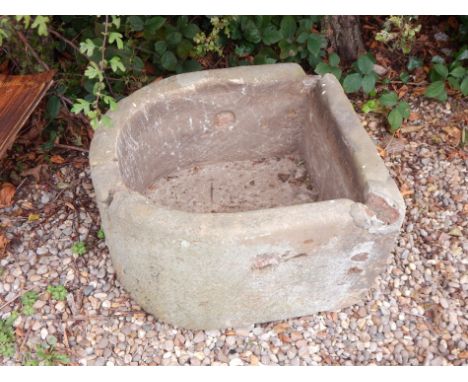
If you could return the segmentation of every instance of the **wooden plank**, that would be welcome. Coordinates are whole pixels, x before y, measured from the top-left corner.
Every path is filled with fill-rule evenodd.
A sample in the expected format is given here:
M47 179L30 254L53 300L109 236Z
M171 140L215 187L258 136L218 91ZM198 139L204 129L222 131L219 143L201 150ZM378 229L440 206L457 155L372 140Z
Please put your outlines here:
M54 70L32 75L19 75L15 76L5 75L0 75L0 159L11 146L20 130L36 107L51 85L53 76L55 72Z

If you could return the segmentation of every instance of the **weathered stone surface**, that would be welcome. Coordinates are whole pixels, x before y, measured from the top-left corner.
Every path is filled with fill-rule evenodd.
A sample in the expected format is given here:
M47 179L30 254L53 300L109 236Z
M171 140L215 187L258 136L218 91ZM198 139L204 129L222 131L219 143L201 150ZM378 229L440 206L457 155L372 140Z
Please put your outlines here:
M117 111L109 113L114 127L97 129L90 152L93 181L108 245L119 280L142 307L164 321L187 328L208 329L227 327L245 327L251 324L338 309L356 302L383 269L404 217L404 202L339 84L333 76L308 76L294 63L215 70L179 75L148 85L120 102ZM299 152L316 189L318 201L256 210L214 213L202 213L172 208L150 199L145 192L157 179L186 168L233 161L257 160Z

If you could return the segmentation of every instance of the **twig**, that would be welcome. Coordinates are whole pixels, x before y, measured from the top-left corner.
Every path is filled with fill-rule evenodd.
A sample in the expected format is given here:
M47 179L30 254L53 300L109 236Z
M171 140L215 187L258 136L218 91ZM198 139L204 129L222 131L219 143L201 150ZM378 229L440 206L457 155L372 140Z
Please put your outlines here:
M409 85L420 86L424 85L428 83L427 81L415 82L406 82L406 83L402 81L390 81L390 83L395 84L402 84Z
M59 33L53 29L51 28L49 28L49 33L55 36L60 39L74 49L79 53L88 59L88 58L85 54L81 52L79 48L76 44Z
M32 288L27 289L21 293L20 293L15 297L9 301L4 303L4 304L0 306L0 310L1 310L21 297L26 293L34 289L34 287L30 287Z
M15 192L16 194L23 185L27 179L26 176L20 183L17 187Z
M21 31L16 31L20 39L23 43L29 50L35 59L48 71L50 70L49 66L43 61L41 60L39 56L34 50L31 46L26 38Z
M64 144L56 143L53 145L58 148L68 149L82 152L87 153L89 152L89 150L82 148L74 146Z
M101 48L101 60L99 63L99 69L100 69L102 73L104 73L105 57L105 53L107 40L109 23L108 22L108 18L109 18L106 14L104 25L103 40ZM96 99L93 103L96 109L99 110L99 103L101 95L101 91L98 91L96 95Z

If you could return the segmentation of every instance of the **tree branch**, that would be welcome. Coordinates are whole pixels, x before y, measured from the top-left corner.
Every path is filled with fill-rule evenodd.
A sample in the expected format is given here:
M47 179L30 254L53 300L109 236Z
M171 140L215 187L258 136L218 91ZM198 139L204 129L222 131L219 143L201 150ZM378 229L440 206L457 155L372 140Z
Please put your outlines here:
M17 30L16 32L18 35L18 36L23 43L37 61L42 66L48 71L50 70L49 66L44 62L34 50L31 46L26 38L22 32Z

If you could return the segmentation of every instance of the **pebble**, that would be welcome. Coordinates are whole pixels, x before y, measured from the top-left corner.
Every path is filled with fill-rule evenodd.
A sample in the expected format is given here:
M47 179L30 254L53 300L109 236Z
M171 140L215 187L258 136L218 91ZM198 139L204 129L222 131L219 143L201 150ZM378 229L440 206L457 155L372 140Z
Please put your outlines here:
M48 249L44 246L42 246L37 248L36 253L39 255L43 255L48 253Z
M378 276L374 288L367 292L357 304L340 310L236 329L193 331L174 327L147 314L134 302L118 281L105 243L94 236L101 224L94 199L87 191L93 192L88 169L66 164L60 167L60 178L53 172L51 184L68 184L58 198L57 209L48 214L41 214L41 220L33 223L18 218L21 206L28 201L34 209L44 201L44 191L54 198L58 190L50 190L50 185L26 181L15 197L15 206L2 211L2 218L12 222L3 228L8 238L21 238L20 243L10 246L11 255L0 259L0 301L16 300L2 309L0 318L5 318L14 310L21 314L14 324L17 333L28 333L23 351L34 352L36 347L52 337L57 338L57 351L68 354L74 364L105 365L246 365L322 365L326 364L355 365L465 365L467 357L465 309L468 291L468 276L466 272L468 244L465 233L468 228L468 169L461 150L446 142L447 137L441 126L458 126L455 116L467 109L465 101L449 98L447 105L425 100L411 101L411 109L420 116L413 121L405 121L406 126L425 126L416 132L399 134L397 151L389 148L383 159L390 173L402 190L407 210L404 224L387 264L387 269ZM361 116L372 139L381 147L387 147L384 117L370 113ZM34 304L34 315L27 317L21 313L23 308L19 294L33 287L40 297ZM53 301L45 291L48 285L65 285L69 292L67 301ZM70 248L75 241L84 238L89 252L83 257L73 256ZM21 356L2 359L3 364L20 364ZM71 203L77 210L65 205L64 201ZM23 338L17 336L18 347Z

